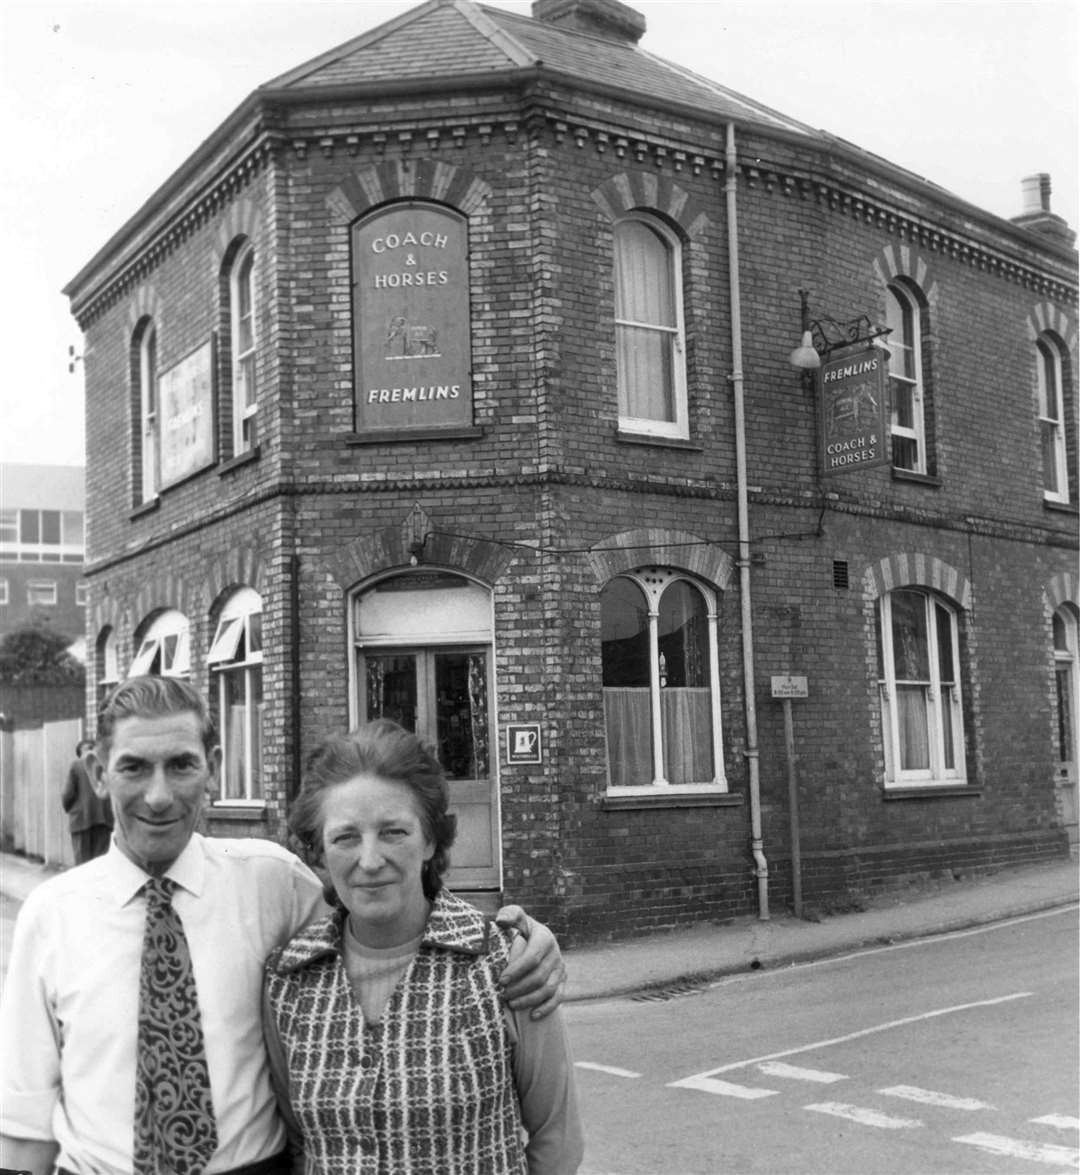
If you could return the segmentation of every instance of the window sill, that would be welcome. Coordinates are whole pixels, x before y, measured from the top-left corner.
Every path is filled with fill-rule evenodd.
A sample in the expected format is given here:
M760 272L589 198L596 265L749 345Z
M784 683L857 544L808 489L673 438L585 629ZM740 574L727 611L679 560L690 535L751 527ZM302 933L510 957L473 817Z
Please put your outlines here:
M155 512L160 508L160 496L155 496L154 498L139 505L130 512L129 517L132 521Z
M923 474L895 467L891 467L892 480L922 485L932 488L941 488L942 482L939 477L927 474Z
M701 453L704 447L687 439L645 433L631 432L620 428L616 428L615 435L616 442L622 444L655 446Z
M636 789L619 792L608 792L601 796L599 805L602 810L622 810L664 808L717 807L737 807L743 805L743 796L739 793L723 792L710 788L688 789L655 787L650 789Z
M412 429L377 430L367 433L359 433L345 434L345 444L352 447L392 443L404 443L434 440L466 440L482 438L485 434L485 428L478 426L450 426L446 427L424 427Z
M261 446L257 444L250 449L221 463L218 468L219 477L225 475L238 468L256 461L261 457Z
M231 821L248 821L257 820L265 822L268 818L267 810L264 801L223 801L213 803L208 810L208 815L212 820Z
M1044 508L1050 511L1076 516L1080 511L1075 503L1044 498L1043 503Z
M977 798L982 796L982 788L974 785L950 784L928 784L924 786L885 786L882 797L885 801L896 801L941 798Z

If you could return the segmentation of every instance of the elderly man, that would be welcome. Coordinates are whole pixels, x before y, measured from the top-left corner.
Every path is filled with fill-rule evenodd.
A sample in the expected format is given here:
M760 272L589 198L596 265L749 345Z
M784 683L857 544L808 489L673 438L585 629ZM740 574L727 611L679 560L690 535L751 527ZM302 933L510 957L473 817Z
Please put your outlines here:
M56 1166L62 1175L277 1175L288 1171L284 1130L272 1093L261 1023L262 968L270 951L323 909L321 882L294 855L268 840L205 838L194 831L207 794L217 783L221 755L202 695L178 678L131 678L115 689L102 708L90 766L97 790L111 798L116 832L108 853L43 884L29 897L19 915L0 1011L0 1166L46 1175ZM510 1004L544 1015L559 1003L564 967L551 932L512 907L499 917L532 932L526 948L505 971L501 981Z

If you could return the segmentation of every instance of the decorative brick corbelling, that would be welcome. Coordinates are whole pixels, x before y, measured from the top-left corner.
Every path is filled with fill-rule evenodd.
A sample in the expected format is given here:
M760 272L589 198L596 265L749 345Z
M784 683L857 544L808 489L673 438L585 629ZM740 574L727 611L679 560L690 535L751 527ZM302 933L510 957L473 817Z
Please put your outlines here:
M645 208L662 213L682 227L687 236L693 239L703 233L709 225L709 217L698 201L694 200L683 188L670 179L650 173L637 171L625 171L611 177L590 193L592 199L612 222L636 208Z
M865 590L872 599L898 588L914 585L932 588L949 597L967 611L972 607L972 591L970 583L959 571L935 556L907 552L891 555L866 568L863 577Z
M388 161L359 168L328 194L326 200L327 206L337 224L349 224L376 206L405 197L429 199L452 205L468 216L474 214L488 206L492 195L490 185L474 176L467 170L441 161L423 160L407 169L402 161Z
M258 209L254 202L245 196L228 207L214 234L213 247L215 257L219 268L232 243L239 237L245 237L252 241L261 235L262 219Z
M717 546L692 533L656 528L629 531L608 537L593 546L585 558L599 586L621 573L645 565L672 565L682 567L723 590L729 590L734 580L735 565L731 557Z
M1063 310L1048 301L1036 305L1025 321L1027 336L1033 343L1042 333L1051 332L1060 338L1071 354L1076 352L1078 335L1076 325Z

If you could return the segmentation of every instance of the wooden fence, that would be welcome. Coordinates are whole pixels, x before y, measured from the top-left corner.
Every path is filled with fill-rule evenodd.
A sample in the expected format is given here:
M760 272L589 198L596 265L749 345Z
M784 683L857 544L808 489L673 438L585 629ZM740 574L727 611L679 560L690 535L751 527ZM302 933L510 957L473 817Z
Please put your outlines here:
M80 719L66 719L23 730L0 730L0 838L4 847L38 858L51 865L70 866L74 861L67 816L62 807L60 797L77 741L82 736L83 724Z

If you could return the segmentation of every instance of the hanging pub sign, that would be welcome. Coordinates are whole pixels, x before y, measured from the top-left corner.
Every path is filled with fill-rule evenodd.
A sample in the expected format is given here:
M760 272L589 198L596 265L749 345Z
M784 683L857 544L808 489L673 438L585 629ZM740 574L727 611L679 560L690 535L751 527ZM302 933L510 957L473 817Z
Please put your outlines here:
M819 372L821 469L824 474L839 474L886 464L889 460L888 441L887 354L883 351L872 347L857 354L824 361Z
M392 205L360 221L353 230L353 278L354 284L357 430L362 433L472 425L467 225L464 217L441 206L411 202Z

